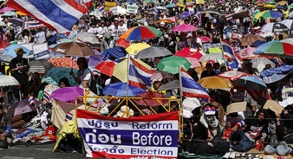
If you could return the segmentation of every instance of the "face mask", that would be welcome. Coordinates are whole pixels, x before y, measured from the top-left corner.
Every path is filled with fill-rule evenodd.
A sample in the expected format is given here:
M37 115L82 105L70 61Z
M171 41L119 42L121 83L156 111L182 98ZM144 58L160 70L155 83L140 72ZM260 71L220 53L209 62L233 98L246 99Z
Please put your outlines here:
M215 116L214 115L212 116L205 116L205 118L207 122L208 125L215 128L216 126L217 128L217 124L216 120L217 120Z

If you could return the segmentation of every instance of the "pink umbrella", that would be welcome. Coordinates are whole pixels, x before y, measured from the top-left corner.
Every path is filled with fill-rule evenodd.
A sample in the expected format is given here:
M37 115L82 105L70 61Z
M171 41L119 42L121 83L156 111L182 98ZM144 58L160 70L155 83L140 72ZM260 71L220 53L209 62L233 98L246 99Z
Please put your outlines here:
M194 58L199 59L203 56L202 55L199 51L199 50L187 48L187 47L183 49L174 54L176 56L183 57L187 58L185 57L190 57Z
M252 47L248 46L248 47L242 50L238 53L241 58L244 59L252 59L256 57L257 56L253 54L253 53L256 48L254 47Z
M198 60L198 59L190 57L186 57L186 58L192 65L189 67L192 68L200 67L201 65Z
M9 109L9 113L11 113L11 116L13 112L13 116L14 116L26 113L33 111L34 108L30 106L28 99L26 99L21 101L17 103L16 103ZM35 104L38 105L40 104L40 101L39 103L36 99L35 102Z
M179 25L173 28L172 30L175 31L177 31L180 32L178 31L183 32L194 31L198 30L195 26L191 25L183 24L181 25Z
M203 43L210 42L211 38L207 36L200 36L201 42Z
M0 8L0 13L2 13L10 11L12 11L16 10L10 7L5 7L1 9Z

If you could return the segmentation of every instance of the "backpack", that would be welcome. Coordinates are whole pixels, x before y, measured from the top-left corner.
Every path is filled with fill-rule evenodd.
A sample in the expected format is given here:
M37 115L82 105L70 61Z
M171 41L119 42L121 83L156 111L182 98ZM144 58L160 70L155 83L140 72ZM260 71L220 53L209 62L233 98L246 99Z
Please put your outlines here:
M94 78L94 75L91 71L92 70L88 69L89 70L91 74L91 81L89 85L88 86L91 91L96 94L98 93L96 85L97 84L97 80L95 76Z

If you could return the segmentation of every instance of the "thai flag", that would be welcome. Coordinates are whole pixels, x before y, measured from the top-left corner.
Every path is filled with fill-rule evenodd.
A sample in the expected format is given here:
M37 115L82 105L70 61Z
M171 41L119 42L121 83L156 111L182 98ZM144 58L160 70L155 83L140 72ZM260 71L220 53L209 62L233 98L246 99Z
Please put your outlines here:
M64 120L66 121L64 122L66 122L73 119L73 114L69 112L67 112Z
M50 96L48 92L44 91L43 102L45 103L49 103L50 101Z
M181 77L182 89L183 96L188 97L205 98L210 98L210 97L203 87L195 81L194 80L182 67L180 73Z
M229 14L225 15L226 22L227 21L234 19L233 18L232 14Z
M92 0L82 0L83 5L85 5L88 9L92 4Z
M158 15L158 9L157 11L156 7L153 8L153 13L156 15Z
M34 0L8 0L7 4L6 5L24 13L25 13L34 18L46 26L54 29L60 33L65 33L72 29L73 25L89 10L82 5L73 0L40 0L42 1Z
M225 59L229 61L228 62L227 65L232 68L235 69L239 68L239 66L241 62L241 58L237 53L236 55L232 48L230 44L227 40L222 39L221 41L224 55Z
M197 19L196 26L201 26L202 24L201 12L199 12L195 14L195 16Z
M104 5L100 5L98 8L99 13L100 12L104 12Z
M33 96L30 96L28 100L29 104L31 107L34 106L35 106L35 101Z
M128 78L129 82L130 85L135 86L139 88L146 89L151 89L151 77L154 72L153 70L150 70L145 67L136 61L134 58L130 57L129 66L129 74Z
M28 21L24 23L24 28L27 29L31 30L34 29L38 28L42 28L47 27L43 24L42 24L38 21Z

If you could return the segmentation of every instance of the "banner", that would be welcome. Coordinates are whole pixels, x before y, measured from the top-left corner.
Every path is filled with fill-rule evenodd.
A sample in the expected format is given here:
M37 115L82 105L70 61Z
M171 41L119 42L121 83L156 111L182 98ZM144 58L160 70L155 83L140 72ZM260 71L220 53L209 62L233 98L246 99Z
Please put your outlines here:
M136 5L127 5L127 12L130 13L137 13L138 9L138 6Z
M115 16L117 13L117 9L118 11L117 7L114 7L110 8L110 10Z
M150 159L154 158L167 159L173 159L177 158L178 148L178 136L179 132L178 125L178 112L174 112L130 118L119 118L104 116L84 110L77 110L77 123L79 131L83 139L84 145L86 152L86 157L98 158L133 159Z
M196 0L196 4L204 4L204 0Z
M37 44L33 45L33 49L34 57L36 60L39 59L48 59L50 57L48 49L48 44L46 43L42 43L44 44Z
M117 3L116 5L116 2L105 2L105 5L104 10L108 11L111 9L109 8L116 7Z

